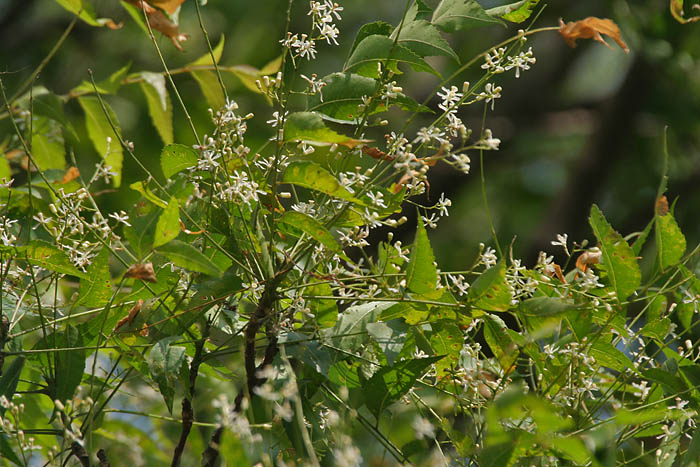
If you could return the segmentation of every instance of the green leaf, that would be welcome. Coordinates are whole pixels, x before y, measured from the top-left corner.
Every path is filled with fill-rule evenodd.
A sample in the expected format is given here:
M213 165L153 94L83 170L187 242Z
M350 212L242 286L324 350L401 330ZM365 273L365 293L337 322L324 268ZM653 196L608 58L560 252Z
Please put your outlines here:
M544 297L536 297L524 300L518 304L518 311L525 316L542 317L548 317L559 316L577 308L577 306L567 301L557 298L556 297Z
M277 221L294 227L302 231L327 248L332 251L337 251L341 250L341 246L327 229L319 222L315 219L305 214L295 211L286 211Z
M187 65L188 67L213 65L212 54L208 51L197 59ZM225 42L225 38L223 34L222 34L216 46L212 50L212 51L217 64L220 61L222 56Z
M36 117L33 123L32 148L32 153L33 159L40 170L45 171L53 169L64 170L66 165L64 140L58 124L44 117Z
M464 337L457 324L442 321L431 325L433 329L433 333L430 338L430 343L433 350L436 354L446 356L436 363L437 376L438 380L449 376L450 372L455 370L458 364L460 353L464 343Z
M114 186L119 187L121 183L121 179L123 152L119 137L115 132L109 122L111 120L117 131L120 131L117 118L113 111L107 102L103 102L109 116L108 120L98 98L89 96L84 96L77 99L84 111L86 119L86 127L90 138L96 150L107 166L111 166L111 171L118 173L113 179ZM108 144L108 137L111 141Z
M24 366L25 360L25 356L18 356L13 359L11 363L4 368L2 375L0 378L0 396L4 396L8 401L12 401L14 395L19 381L20 375ZM6 410L4 407L0 406L0 417L2 417Z
M406 14L406 18L413 20L425 20L429 21L431 19L433 10L421 0L416 0L411 6Z
M42 267L42 268L62 274L66 274L86 279L87 275L75 267L68 256L64 251L57 248L50 243L38 240L35 240L29 243L23 251L26 253L28 262L34 265Z
M149 188L145 186L142 181L132 183L129 187L143 195L146 199L155 205L164 209L167 207L167 203L154 194Z
M435 290L438 278L434 255L421 216L418 216L418 222L415 240L411 249L411 253L406 274L407 288L411 291L418 294L427 294Z
M156 248L166 244L173 240L179 235L180 231L179 205L177 198L173 196L167 206L159 216L155 229L154 241L153 246Z
M214 71L206 70L195 70L191 72L191 74L198 84L210 108L211 108L215 111L224 107L226 100L217 76Z
M310 311L314 314L316 322L321 328L330 328L336 324L338 317L338 307L335 299L329 299L311 298L309 305ZM332 296L332 289L328 283L315 283L305 288L304 295L317 296Z
M316 112L296 112L289 115L286 120L284 126L284 135L285 141L292 142L303 141L311 144L320 145L324 145L339 144L351 148L368 141L355 139L338 133L326 127L320 114Z
M618 303L625 300L641 285L641 272L633 250L619 233L615 231L607 221L597 205L592 205L589 221L595 235L598 240L610 283L617 295Z
M447 41L442 37L437 29L430 22L423 20L416 20L405 23L402 27L398 37L398 43L408 48L421 57L441 55L450 57L459 63L459 58L452 49Z
M342 186L332 174L318 164L308 161L294 161L289 164L283 176L282 183L288 183L307 188L324 193L333 197L349 201L364 206L364 202L354 197L346 188Z
M602 340L598 340L590 347L590 355L594 357L597 363L616 371L623 373L630 372L637 373L633 363L626 355L611 344Z
M174 139L172 118L173 120L173 113L171 101L166 86L164 77L161 73L141 72L140 75L143 79L140 83L141 89L145 97L151 119L162 140L166 144L171 144Z
M634 409L633 410L622 408L615 412L615 420L617 424L624 425L639 425L651 422L662 421L668 416L665 406L664 408Z
M464 30L494 24L504 24L499 20L491 16L474 0L442 0L435 10L431 22L440 29L446 32L454 32L460 30Z
M363 105L363 96L371 96L376 92L377 80L355 74L338 72L325 77L321 80L326 84L323 88L322 92L308 97L307 101L309 110L321 113L322 118L334 122L356 124L366 111L371 115L387 111L386 102L375 99L366 110L361 111L358 106ZM421 105L409 97L399 93L397 98L389 101L389 106L397 106L403 110L421 112L433 112L429 108Z
M405 63L411 66L415 71L422 72L428 72L440 77L440 74L419 56L409 49L399 44L395 44L395 41L386 36L374 34L367 37L362 40L349 58L343 71L352 72L375 79L380 77L377 64L381 62L385 66L395 73L400 75L401 71L398 68L397 63Z
M285 344L285 348L288 355L304 363L304 365L322 375L327 377L331 366L334 362L332 352L326 347L316 340L310 340L306 334L294 332L280 334L279 341L280 344Z
M393 366L405 342L409 326L400 319L396 319L386 322L380 322L368 323L366 327L368 332L385 356L389 365Z
M431 365L440 360L442 356L399 361L392 367L385 367L376 372L366 384L364 388L367 407L378 417L384 409L392 403L398 400L412 388L416 380L421 377L429 370Z
M87 276L81 279L78 297L75 302L84 306L95 307L105 306L109 300L112 294L111 283L108 260L109 256L109 250L105 247L103 247L87 268Z
M148 367L152 378L158 385L167 407L170 413L172 414L175 383L183 365L186 361L185 347L175 346L171 345L171 342L182 339L178 336L171 336L157 342L151 349L147 358Z
M126 226L123 230L125 238L129 241L129 246L135 251L137 258L142 259L151 251L155 232L155 228L158 218L158 211L154 208L153 211L145 215L130 218L131 227Z
M378 21L365 24L361 27L356 35L349 53L350 57L357 47L365 38L373 35L390 36L394 29L394 27L390 24L382 21Z
M508 21L516 23L521 23L526 20L532 15L534 7L539 3L539 0L522 0L513 3L493 8L486 10L486 13L491 16L499 16Z
M511 306L511 291L505 279L506 266L504 261L500 261L497 265L486 270L473 282L468 292L467 299L474 307L482 309L486 311L507 311Z
M82 81L81 83L70 91L79 95L87 93L90 94L97 92L101 94L116 94L121 87L122 83L128 72L131 66L131 62L127 64L105 79L94 84L90 81Z
M163 255L176 265L188 270L196 272L200 272L215 277L222 277L224 272L213 262L198 249L187 243L177 240L173 240L168 243L157 248L157 252Z
M653 226L655 223L653 218L647 225L643 231L641 232L632 245L632 248L635 255L638 256L640 255L641 251L644 246Z
M92 3L86 0L56 0L57 3L70 12L78 16L81 20L90 25L97 27L108 26L112 29L116 29L119 27L111 19L105 18L98 18L93 7Z
M340 314L334 327L322 331L328 339L329 338L333 346L348 352L353 352L361 348L367 342L367 326L369 323L376 322L382 311L390 307L397 302L387 301L385 302L370 302L350 307Z
M678 263L684 255L686 248L686 240L671 212L661 215L657 212L655 216L655 235L660 268L663 272L669 267Z
M196 151L190 147L180 144L170 144L165 146L161 152L160 159L161 168L166 179L170 179L173 175L196 165L198 160L198 155Z
M22 462L12 448L8 440L8 436L3 433L0 436L0 455L1 453L0 459L4 458L17 465L22 466L27 465L23 462Z
M697 467L699 464L698 459L700 459L700 428L696 427L694 431L693 436L685 454L680 464L681 467L689 467L693 466Z
M46 375L48 396L53 400L57 399L64 402L73 398L74 392L81 382L85 366L86 354L85 350L75 348L84 346L83 335L73 325L67 325L63 331L56 331L47 335L35 344L34 349L40 350L49 349L60 350L53 353L40 353L38 358L43 368L52 370ZM72 349L67 351L59 351L62 349Z
M517 345L513 341L507 331L507 327L504 321L496 315L485 314L483 318L485 323L484 330L484 336L487 343L504 371L508 373L517 360L519 353Z

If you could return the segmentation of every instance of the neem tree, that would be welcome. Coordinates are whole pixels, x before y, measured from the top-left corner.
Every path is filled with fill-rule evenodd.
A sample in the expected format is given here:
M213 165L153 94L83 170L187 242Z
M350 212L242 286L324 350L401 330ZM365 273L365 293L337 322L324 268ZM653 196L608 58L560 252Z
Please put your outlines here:
M148 35L163 65L162 72L119 70L104 82L84 82L63 96L32 84L44 64L11 96L2 88L6 119L12 127L0 165L0 275L2 279L0 342L0 453L5 462L18 465L146 465L293 464L358 465L366 461L464 465L599 464L640 462L691 465L700 453L700 435L692 438L700 396L698 354L692 341L700 282L690 267L698 248L689 252L665 195L666 176L661 177L654 217L643 232L622 237L594 205L589 213L594 242L572 243L564 233L553 242L569 260L560 266L544 251L534 267L527 267L500 244L493 226L493 244L460 271L439 271L426 233L452 205L443 193L433 205L421 205L415 197L430 190L429 170L437 164L448 164L467 175L476 156L484 185L483 158L501 143L486 126L486 115L504 90L496 82L500 73L522 74L536 62L527 37L557 30L569 44L606 35L628 50L612 20L593 18L534 30L536 0L483 9L475 0L407 1L396 25L380 22L364 24L355 37L342 69L323 77L302 75L298 65L339 44L342 7L327 0L309 2L307 31L290 31L291 0L279 58L261 69L219 65L224 40L186 68L168 69L153 31L167 35L178 49L185 37L176 26L182 0L121 2ZM466 61L421 104L404 93L401 72L441 74L423 58L440 54L461 61L442 35L527 21L512 37ZM163 146L159 173L151 173L121 129L108 97L133 84L140 86ZM273 109L268 142L252 149L246 142L247 122L260 117L241 109L223 84L224 73L235 73L251 91L263 94ZM128 186L143 196L130 211L106 212L98 194L107 185L120 188L123 157L132 158L143 171L141 181ZM212 108L209 134L198 134L172 77L187 72L197 81ZM97 17L89 0L57 1L76 16L52 53L62 44L77 20L117 28L113 21ZM80 137L88 138L103 160L89 177L79 173L72 148ZM185 113L197 144L193 147L177 144L172 122L173 104ZM391 229L406 222L404 207L418 213L415 239L410 246L394 240ZM481 128L467 128L459 114L474 104L483 112ZM64 112L65 105L83 110L86 135L80 135ZM375 256L365 251L371 229L389 229ZM653 267L642 276L638 260L650 235L655 245L643 251L656 258ZM681 2L675 1L671 11L684 22ZM477 78L454 84L468 69ZM209 45L198 1L193 3Z

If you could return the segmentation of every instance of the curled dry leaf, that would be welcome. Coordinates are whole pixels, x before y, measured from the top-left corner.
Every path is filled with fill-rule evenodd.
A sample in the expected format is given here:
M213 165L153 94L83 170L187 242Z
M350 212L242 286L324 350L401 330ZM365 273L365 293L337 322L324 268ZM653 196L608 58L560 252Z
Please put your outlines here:
M80 174L79 170L77 167L71 166L66 172L63 177L61 181L61 184L65 184L77 178Z
M125 278L134 278L142 280L147 282L156 283L157 280L152 263L148 262L149 263L136 264L128 268L125 274Z
M659 216L663 216L669 213L669 207L668 200L666 196L661 196L656 200L655 207L655 214Z
M678 22L682 24L686 24L692 22L700 21L700 15L692 16L688 18L684 18L683 0L670 0L670 10L672 15ZM700 10L700 5L695 4L691 7L696 10Z
M602 256L602 253L600 249L595 247L584 252L577 258L576 263L576 267L581 271L585 273L589 265L598 264Z
M127 324L132 324L134 320L140 311L143 305L143 300L139 299L133 307L129 311L127 315L118 321L114 329L115 332L123 326Z
M186 0L149 0L149 3L165 11L170 15L174 14L182 3Z
M144 11L151 28L160 32L169 38L178 50L184 51L180 43L187 39L188 35L179 32L178 25L169 19L164 12L152 6L147 2L143 0L125 0L129 3ZM155 1L149 2L169 12L165 7L171 8L178 0L172 0L168 1L165 0L161 1ZM173 12L178 7L181 2L174 6Z
M386 153L375 147L362 146L362 152L367 155L375 159L381 160L392 161L395 159Z
M559 32L570 47L576 47L576 39L593 39L602 43L611 48L609 44L604 40L601 34L609 36L627 53L629 53L629 49L625 42L622 40L619 28L612 20L593 17L589 17L579 21L564 23L562 19L559 19L560 27Z

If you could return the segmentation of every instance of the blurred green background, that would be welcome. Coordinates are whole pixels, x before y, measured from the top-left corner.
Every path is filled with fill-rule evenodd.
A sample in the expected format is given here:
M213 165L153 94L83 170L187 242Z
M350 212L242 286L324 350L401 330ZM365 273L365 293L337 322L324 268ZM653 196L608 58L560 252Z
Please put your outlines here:
M668 200L680 199L675 213L692 247L700 238L700 223L697 219L700 192L700 80L700 23L681 25L670 16L668 0L591 0L583 2L556 2L547 6L535 26L555 26L561 16L566 22L592 16L613 18L632 51L627 55L615 45L612 50L590 40L580 41L577 49L570 49L555 31L530 38L538 63L518 80L511 73L495 76L504 94L486 124L502 142L500 151L484 154L489 201L500 243L508 245L515 236L514 255L532 265L540 249L555 250L549 243L559 233L568 233L570 241L593 237L586 221L591 203L598 203L614 226L624 234L643 229L651 217L661 169L664 127L669 125L670 178ZM98 14L125 24L115 31L79 23L36 82L61 95L88 78L89 68L100 81L131 61L131 71L162 71L155 48L116 0L96 0ZM280 54L287 1L210 0L201 8L212 43L226 35L222 65L248 64L259 68ZM0 72L10 95L51 50L70 21L72 15L50 0L2 0L0 11ZM462 269L473 260L479 242L491 243L480 191L477 153L473 154L472 174L464 176L441 164L432 169L430 202L434 203L443 191L454 203L449 217L442 219L431 236L441 270ZM354 0L341 2L344 7L340 46L319 45L318 60L302 64L302 73L323 75L340 70L359 26L379 19L397 25L406 3L396 0ZM162 143L149 118L144 97L135 84L108 98L119 118L124 136L135 144L137 155L155 171ZM190 35L181 53L159 34L159 43L171 69L184 65L207 52L192 0L184 3L180 15L180 30ZM224 76L231 97L239 103L242 113L252 112L262 117L249 123L248 144L255 150L272 134L265 122L272 112L263 98L246 89L233 75ZM511 24L507 29L497 26L453 34L447 38L463 62L523 27ZM192 77L182 74L174 79L201 135L211 131L206 102ZM434 76L409 72L398 78L405 92L421 102L439 82ZM195 143L183 113L173 97L176 143ZM308 1L295 1L291 29L300 33L309 29ZM87 173L99 157L88 143L76 146L75 155ZM127 188L109 195L107 202L126 210L138 195ZM146 178L134 163L125 158L124 185ZM475 105L460 115L478 133L482 107ZM459 65L442 57L430 60L446 77ZM481 70L476 65L453 84L477 80ZM82 114L76 102L70 102L66 111L77 123ZM11 132L6 118L0 121L0 141ZM407 115L399 112L390 114L398 129ZM412 240L412 221L404 232L407 242ZM503 2L482 1L487 8Z

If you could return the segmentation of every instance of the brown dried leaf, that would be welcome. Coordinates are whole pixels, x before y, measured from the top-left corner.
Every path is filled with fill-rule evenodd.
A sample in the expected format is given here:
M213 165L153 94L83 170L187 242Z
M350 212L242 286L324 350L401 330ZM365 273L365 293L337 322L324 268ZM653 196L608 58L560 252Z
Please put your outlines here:
M170 15L174 14L178 7L186 0L148 0L149 3L165 11Z
M627 53L629 53L629 49L625 42L622 40L619 28L612 20L593 17L589 17L579 21L564 23L562 19L559 19L560 27L559 32L570 47L576 47L576 39L593 39L602 43L611 48L609 44L604 40L601 34L609 36Z
M125 317L118 321L114 329L115 332L120 328L126 324L132 324L134 320L140 311L143 304L143 300L139 299L137 303L130 309L128 313Z
M386 153L375 147L364 146L362 149L363 153L373 158L380 160L392 161L394 158Z
M77 178L80 174L80 173L77 167L71 166L66 172L63 177L61 181L61 184L65 184Z
M655 205L655 211L656 215L661 216L663 216L669 213L669 206L667 197L664 195L657 199Z
M576 267L580 270L585 273L588 266L594 264L598 264L602 256L602 253L599 248L595 247L588 250L584 252L577 258L576 263Z
M173 22L161 11L153 7L143 0L125 0L129 3L143 10L146 14L148 23L150 24L151 28L156 30L167 36L178 50L183 51L183 49L180 43L188 38L188 35L179 32L178 25ZM174 3L173 1L163 0L163 3L167 4ZM155 1L150 3L158 4Z
M125 274L124 278L134 278L142 280L147 282L156 283L157 279L151 262L147 262L149 263L136 264L128 268Z

